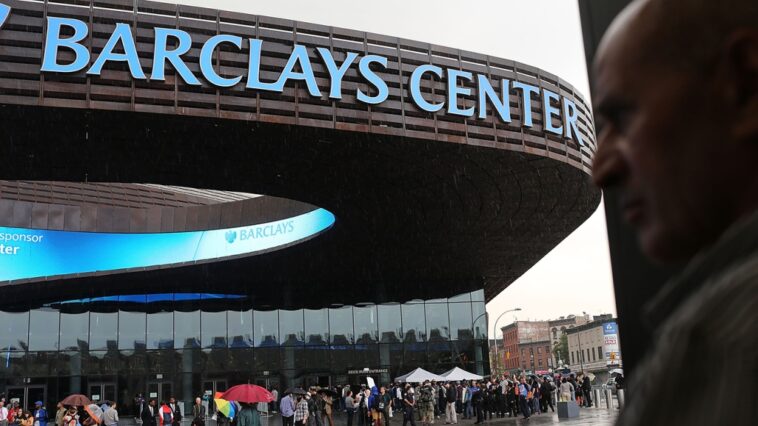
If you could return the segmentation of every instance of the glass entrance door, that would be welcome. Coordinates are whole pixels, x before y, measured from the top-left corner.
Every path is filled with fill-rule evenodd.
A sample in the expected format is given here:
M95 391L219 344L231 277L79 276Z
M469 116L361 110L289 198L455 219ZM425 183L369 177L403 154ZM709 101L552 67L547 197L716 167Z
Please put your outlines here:
M96 382L94 383L90 383L89 388L89 396L91 400L99 404L101 404L106 401L116 401L117 392L116 391L116 384L112 382Z
M203 394L208 397L208 412L211 416L217 410L213 401L217 392L223 392L227 390L227 384L226 380L220 379L210 379L203 381Z
M157 404L163 401L167 403L173 395L172 384L169 382L149 382L148 385L147 396L147 400L156 399Z
M32 412L35 407L34 403L37 401L41 401L46 402L46 387L43 385L28 385L30 386L8 387L6 391L9 403L18 402L21 407ZM46 407L49 409L52 407Z

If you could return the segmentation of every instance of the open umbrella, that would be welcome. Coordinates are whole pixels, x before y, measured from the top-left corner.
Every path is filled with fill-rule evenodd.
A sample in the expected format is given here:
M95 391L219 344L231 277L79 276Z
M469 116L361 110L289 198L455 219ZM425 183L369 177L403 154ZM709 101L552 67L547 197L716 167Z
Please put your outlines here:
M219 412L228 418L232 420L236 413L236 406L230 401L220 398L214 398L214 402L217 410Z
M252 384L243 384L234 386L225 392L221 397L226 400L247 403L272 402L274 399L273 395L267 390L260 386Z
M591 382L594 381L596 376L593 373L589 372L585 374L590 380Z
M91 401L85 395L79 394L73 394L68 396L61 401L60 400L61 404L69 406L87 406L91 404Z
M305 395L307 392L304 390L300 388L287 388L289 389L285 390L284 394L290 394L301 395Z
M610 372L610 374L623 374L623 370L618 368L614 369L613 368Z
M86 412L90 415L90 417L95 423L99 424L102 422L103 410L96 404L89 404L84 407Z

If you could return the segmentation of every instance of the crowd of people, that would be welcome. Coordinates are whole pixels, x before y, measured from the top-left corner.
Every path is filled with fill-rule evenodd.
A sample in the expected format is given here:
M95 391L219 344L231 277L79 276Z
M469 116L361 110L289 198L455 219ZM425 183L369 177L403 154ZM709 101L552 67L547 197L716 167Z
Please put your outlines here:
M100 404L98 413L99 417L95 420L82 406L65 406L59 402L56 407L54 418L50 416L42 401L36 401L33 412L25 409L17 402L8 403L5 397L0 397L0 426L92 426L97 424L108 426L118 426L119 419L116 402L110 401L105 401Z
M283 417L283 425L334 426L333 412L346 412L347 426L389 426L390 419L396 416L402 416L403 426L420 424L428 425L443 421L447 424L457 424L459 419L472 421L476 424L481 424L490 419L522 416L526 418L555 410L557 401L575 401L580 408L593 406L591 379L584 375L569 374L565 376L507 376L478 381L438 382L431 380L416 384L396 383L385 386L373 386L363 385L359 387L342 386L332 389L312 388L302 394L286 393L276 406Z

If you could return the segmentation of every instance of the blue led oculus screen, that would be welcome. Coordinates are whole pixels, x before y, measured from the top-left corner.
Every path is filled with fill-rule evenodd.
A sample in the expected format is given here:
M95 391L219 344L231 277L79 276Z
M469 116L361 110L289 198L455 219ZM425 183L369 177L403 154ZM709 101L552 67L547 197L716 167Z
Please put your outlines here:
M312 237L330 228L336 219L329 211L320 208L307 213L277 221L242 227L200 231L169 233L102 233L40 230L6 227L0 227L0 281L38 279L55 276L145 268L205 261L260 253L282 248Z

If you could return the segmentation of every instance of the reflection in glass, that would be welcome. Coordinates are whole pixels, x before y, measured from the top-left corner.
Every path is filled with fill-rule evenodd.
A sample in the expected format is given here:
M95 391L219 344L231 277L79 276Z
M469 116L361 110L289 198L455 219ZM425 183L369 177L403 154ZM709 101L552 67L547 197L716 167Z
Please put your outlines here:
M198 310L190 311L186 312L178 310L174 312L174 348L178 349L185 348L200 348L200 311Z
M256 347L273 347L279 345L278 322L278 311L274 310L268 311L262 311L254 310L254 325L255 329L254 334L254 339Z
M449 329L448 304L429 303L425 305L426 309L426 322L427 338L429 342L441 341L445 341L449 339Z
M118 336L118 312L90 312L90 326L89 347L91 351L96 350L107 350L112 348L116 348Z
M377 308L374 304L370 306L357 306L353 308L353 312L355 333L355 340L356 344L361 344L376 343L378 340L378 331Z
M253 346L253 335L252 310L230 310L227 315L228 327L228 333L229 347L234 348L241 348Z
M424 304L403 304L401 308L403 329L403 340L406 342L422 342L426 340L426 330L424 308Z
M354 335L352 307L348 306L345 307L329 309L329 326L330 330L331 344L340 346L352 344Z
M174 349L173 332L173 328L174 324L173 319L173 312L156 312L147 314L147 349Z
M279 310L279 327L281 339L281 345L286 346L295 346L302 345L304 341L303 314L303 310L296 310L292 311L288 310Z
M390 305L378 305L378 317L379 335L381 343L395 343L400 341L400 336L402 332L401 313L401 304L392 304Z
M487 339L488 334L487 325L487 318L485 304L484 302L474 302L471 304L474 330L475 337L478 339Z
M474 338L472 328L471 303L450 303L448 306L450 322L451 336L452 339L463 340L470 340Z
M59 312L57 309L45 308L30 310L29 329L29 351L53 351L58 350L59 326Z
M88 337L89 315L87 312L77 313L72 313L62 312L60 318L60 350L86 350L88 345Z
M131 350L146 349L146 313L142 312L119 311L118 342L118 346L119 350Z
M211 312L202 311L201 314L201 326L202 348L225 348L227 345L227 311Z
M304 311L305 323L305 337L306 345L327 345L329 338L329 325L328 310L324 309L315 310L305 309Z

